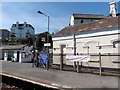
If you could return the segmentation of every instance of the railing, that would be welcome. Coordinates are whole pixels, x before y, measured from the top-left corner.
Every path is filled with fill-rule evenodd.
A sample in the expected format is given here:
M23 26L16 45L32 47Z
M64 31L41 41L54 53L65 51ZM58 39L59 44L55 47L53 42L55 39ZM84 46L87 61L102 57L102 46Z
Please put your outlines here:
M96 59L92 59L88 62L86 62L92 66L83 66L85 65L81 62L75 62L71 64L73 65L65 63L66 62L68 61L65 59L66 55L74 55L72 54L53 54L53 65L59 66L58 67L58 69L61 70L68 70L80 72L85 72L81 69L83 69L87 70L84 68L91 69L94 73L94 69L95 70L99 71L99 75L102 75L102 72L107 70L108 71L113 71L115 72L116 71L119 75L120 73L117 71L120 70L119 66L120 62L120 53L101 53L103 54L99 53L93 53L89 54L90 56L91 58L95 58ZM82 53L80 54L78 55L88 55L88 54ZM91 65L94 64L95 64L95 66Z

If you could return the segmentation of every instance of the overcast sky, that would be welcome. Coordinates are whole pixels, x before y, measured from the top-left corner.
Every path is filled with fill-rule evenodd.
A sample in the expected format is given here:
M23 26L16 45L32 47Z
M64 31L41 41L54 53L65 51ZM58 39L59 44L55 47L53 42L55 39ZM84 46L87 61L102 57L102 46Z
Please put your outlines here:
M39 10L46 14L50 16L50 32L55 32L59 30L60 30L66 26L68 26L70 21L70 15L74 13L85 14L98 14L109 15L109 2L2 2L0 5L1 10L0 14L0 18L3 18L1 19L0 20L0 28L4 28L10 30L11 26L18 21L21 23L27 22L28 23L32 25L35 29L35 33L40 33L46 31L47 31L47 17L46 17L42 15L37 13L38 9ZM117 5L117 10L118 8L118 3Z

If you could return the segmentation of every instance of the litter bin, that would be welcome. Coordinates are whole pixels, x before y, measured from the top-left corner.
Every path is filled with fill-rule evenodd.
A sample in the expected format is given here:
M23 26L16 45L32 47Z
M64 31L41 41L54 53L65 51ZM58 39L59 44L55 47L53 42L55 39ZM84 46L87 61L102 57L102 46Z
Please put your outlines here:
M40 59L40 64L46 67L46 66L48 63L48 54L44 53L46 54L41 54L39 55Z

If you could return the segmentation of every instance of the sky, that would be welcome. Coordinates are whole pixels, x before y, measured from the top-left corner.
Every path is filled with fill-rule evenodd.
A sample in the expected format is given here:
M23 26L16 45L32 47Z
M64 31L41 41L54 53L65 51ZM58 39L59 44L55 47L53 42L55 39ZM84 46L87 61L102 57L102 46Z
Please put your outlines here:
M0 28L5 29L6 29L10 30L11 26L17 22L22 23L27 22L27 23L32 25L35 29L35 33L41 33L47 31L48 26L47 28L48 21L47 23L48 18L45 16L38 13L36 12L39 10L46 14L50 16L50 33L55 32L56 32L69 25L70 19L70 15L74 13L81 14L102 14L106 16L110 15L109 14L109 2L3 2L1 3L0 4ZM118 9L118 3L117 5L117 11Z
M109 2L111 0L0 0L3 2ZM118 2L120 0L114 0Z

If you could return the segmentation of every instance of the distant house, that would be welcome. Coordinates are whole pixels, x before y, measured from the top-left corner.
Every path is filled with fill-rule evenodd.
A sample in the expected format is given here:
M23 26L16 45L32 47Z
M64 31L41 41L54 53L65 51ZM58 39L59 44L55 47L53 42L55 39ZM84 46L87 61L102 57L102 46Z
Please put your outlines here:
M105 18L106 16L101 15L97 14L72 14L70 18L70 25L75 25L88 23L98 20Z
M119 54L118 49L120 45L120 41L119 39L120 31L119 33L120 27L118 24L118 18L120 18L120 15L119 15L115 17L107 17L103 19L93 22L86 24L82 24L73 26L69 26L64 28L54 35L53 40L53 55L54 53L53 60L53 64L60 64L60 62L61 58L62 58L64 64L68 65L72 65L75 63L66 60L65 56L62 57L60 56L61 54L68 55L72 55L77 54L82 55L80 54L93 55L97 55L100 53L109 56L103 56L102 59L102 67L107 68L118 68L119 60L118 58ZM99 57L97 56L90 56L91 62L85 63L83 63L84 66L95 67L99 67ZM59 56L56 56L57 55Z
M0 29L0 39L4 40L4 39L8 40L10 35L10 31L6 29Z
M30 55L32 47L30 47L26 45L8 45L0 47L1 52L0 52L2 56L0 59L7 61L12 61L12 57L14 57L14 61L22 63L23 62L31 62L31 55Z
M26 23L28 22L23 22L25 23L21 24L18 22L15 23L17 24L13 24L11 28L11 32L14 34L16 39L25 38L26 38L26 36L30 35L34 35L35 33L35 31L32 25L28 24Z

